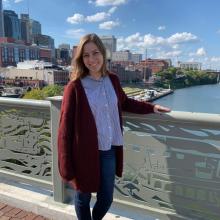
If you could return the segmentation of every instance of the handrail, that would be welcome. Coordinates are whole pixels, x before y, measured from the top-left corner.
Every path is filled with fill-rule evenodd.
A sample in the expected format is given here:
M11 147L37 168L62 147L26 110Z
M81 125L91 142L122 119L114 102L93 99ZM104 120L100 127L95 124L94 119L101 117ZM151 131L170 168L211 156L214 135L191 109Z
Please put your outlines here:
M117 179L116 184L117 192L114 200L135 208L141 208L143 213L149 203L151 208L155 207L164 211L174 211L178 214L184 210L184 215L189 212L191 216L196 215L211 219L219 217L218 210L220 204L219 199L219 180L220 176L219 172L220 168L219 156L220 130L220 114L215 114L192 112L172 111L171 113L142 115L123 112L124 129L125 165L123 178ZM49 155L52 159L51 171L54 197L55 201L63 202L68 201L69 196L67 191L65 185L59 177L58 169L57 134L62 96L50 97L47 101L15 99L13 98L0 98L0 105L5 112L5 107L16 108L22 108L22 112L27 113L30 107L35 113L33 117L33 128L31 125L29 115L21 127L19 123L24 121L19 120L17 129L10 129L10 126L2 126L5 122L0 125L0 133L0 144L8 147L8 150L14 149L14 143L21 143L21 128L25 128L29 132L27 138L33 145L26 144L27 147L36 146L36 136L41 135L42 128L38 129L38 123L35 122L39 120L38 111L46 115L47 122L45 132L52 135L42 137L42 146L50 146L50 153ZM26 182L43 186L51 187L51 182L43 179L38 182L32 178L27 177ZM14 133L6 141L5 131L11 131ZM6 176L10 177L10 171L2 171ZM18 174L17 179L23 179L24 176ZM9 120L8 124L13 123L13 117ZM206 208L207 213L203 212L202 208ZM43 116L42 125L44 122L45 116ZM208 212L209 208L214 214ZM193 202L198 205L195 207ZM25 135L22 140L25 141ZM4 117L1 122L5 121ZM7 116L7 112L3 117Z
M10 98L4 98L0 97L0 103L6 105L16 105L18 107L28 107L26 106L30 107L45 108L50 108L50 102L46 100L38 100L26 99Z
M179 122L183 123L192 124L196 123L197 124L204 124L212 126L220 126L220 114L201 113L197 112L193 112L175 111L171 111L170 113L156 114L149 114L145 115L135 114L124 112L123 116L125 117L123 118L133 118L142 119L140 118L147 119L145 118L152 120L159 121L157 120L167 121L175 123Z

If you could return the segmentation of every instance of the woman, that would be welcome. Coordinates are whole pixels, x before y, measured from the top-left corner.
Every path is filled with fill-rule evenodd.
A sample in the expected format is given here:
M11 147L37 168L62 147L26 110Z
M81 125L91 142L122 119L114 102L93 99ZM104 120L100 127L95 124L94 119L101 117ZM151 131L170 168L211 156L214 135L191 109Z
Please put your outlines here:
M123 156L122 119L122 111L144 114L156 112L169 112L170 109L158 105L154 105L147 102L141 102L128 98L122 89L118 78L115 74L108 72L106 68L106 52L103 44L99 37L95 34L89 34L81 38L74 61L74 79L68 83L65 89L62 103L58 139L59 172L63 180L69 182L75 190L75 208L77 216L79 220L101 220L107 212L113 200L113 194L115 175L122 177ZM97 200L93 208L91 218L90 207L91 192L97 192Z

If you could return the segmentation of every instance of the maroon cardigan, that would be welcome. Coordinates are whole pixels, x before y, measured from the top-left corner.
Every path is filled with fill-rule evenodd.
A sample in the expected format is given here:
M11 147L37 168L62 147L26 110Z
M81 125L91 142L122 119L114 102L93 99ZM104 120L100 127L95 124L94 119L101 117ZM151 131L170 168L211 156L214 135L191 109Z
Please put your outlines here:
M99 167L100 165L98 148L97 127L84 90L81 83L80 79L77 80L69 82L64 91L63 99L61 108L59 129L58 132L58 163L60 175L64 181L68 181L72 180L72 184L76 190L79 190L83 192L97 192L99 188L100 178L100 171ZM128 98L122 89L118 78L114 73L108 73L116 93L118 100L118 104L120 123L122 130L122 110L129 112L142 114L153 113L153 105L151 103L138 101ZM122 176L123 164L123 150L122 146L119 146L116 151L116 175L120 177Z

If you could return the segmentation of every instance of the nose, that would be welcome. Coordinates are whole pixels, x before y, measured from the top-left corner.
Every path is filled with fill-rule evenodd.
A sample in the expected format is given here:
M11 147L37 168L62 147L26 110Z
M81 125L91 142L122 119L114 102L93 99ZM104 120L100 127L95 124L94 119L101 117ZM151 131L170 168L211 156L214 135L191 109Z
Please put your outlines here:
M94 61L94 56L93 55L89 55L88 58L89 63Z

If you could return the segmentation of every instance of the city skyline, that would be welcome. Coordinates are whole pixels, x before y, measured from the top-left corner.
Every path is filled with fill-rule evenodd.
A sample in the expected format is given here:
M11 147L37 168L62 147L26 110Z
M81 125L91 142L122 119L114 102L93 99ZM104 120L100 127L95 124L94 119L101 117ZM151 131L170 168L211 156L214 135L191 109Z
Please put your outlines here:
M220 3L216 0L209 1L203 0L198 3L188 0L172 0L168 1L160 0L155 1L149 0L82 0L44 1L40 0L36 1L29 0L3 0L3 9L14 10L18 15L29 12L31 18L40 22L42 26L42 33L50 36L55 39L55 44L57 48L60 43L68 43L72 46L77 44L81 36L87 33L94 32L100 35L114 35L117 39L117 50L128 49L132 52L145 54L146 48L148 58L171 58L174 66L177 61L190 61L201 62L204 68L220 69L220 25L218 21L220 17L218 10Z

